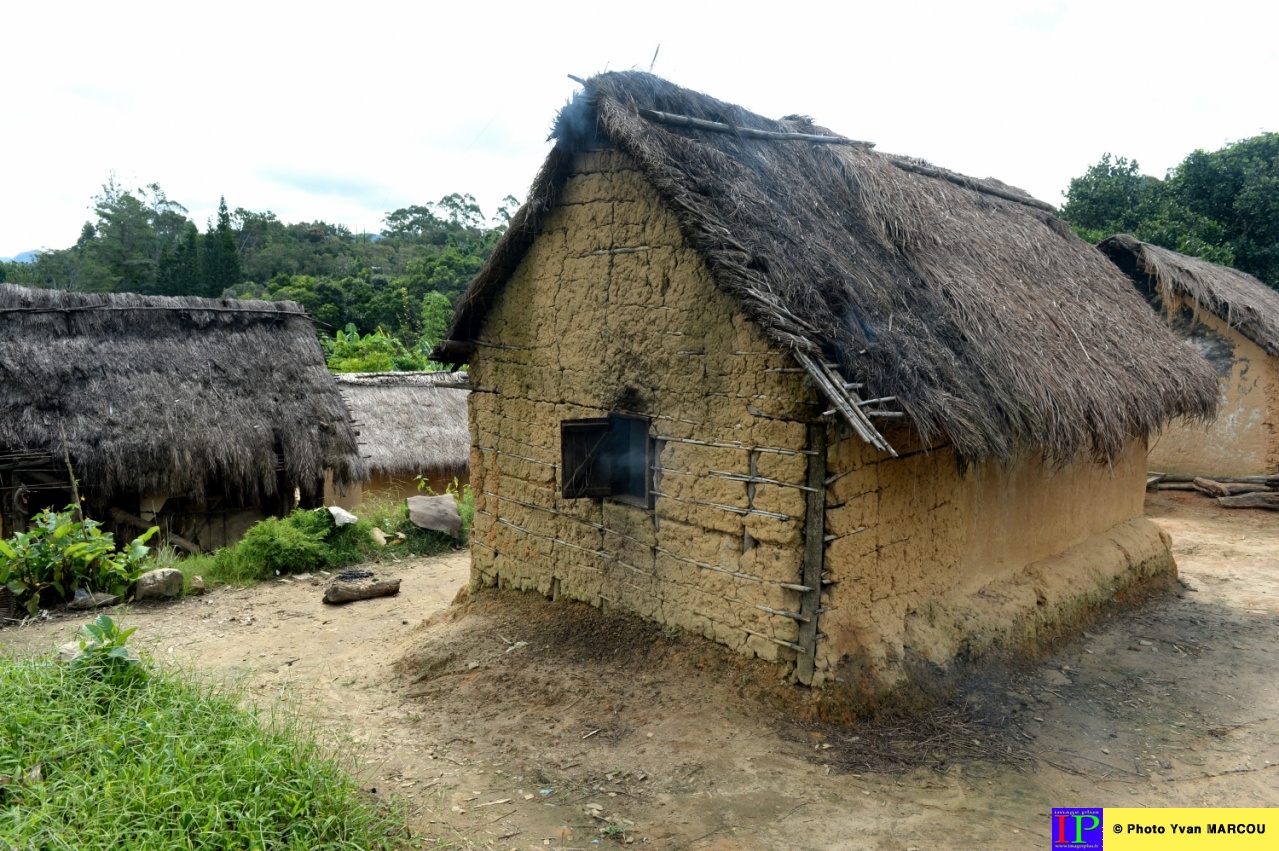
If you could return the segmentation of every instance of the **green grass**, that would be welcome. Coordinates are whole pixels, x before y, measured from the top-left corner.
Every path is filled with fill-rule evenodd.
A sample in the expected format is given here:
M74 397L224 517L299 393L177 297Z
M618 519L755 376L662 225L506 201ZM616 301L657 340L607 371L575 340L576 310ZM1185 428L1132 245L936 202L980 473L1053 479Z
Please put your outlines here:
M459 503L464 529L457 540L444 533L419 529L409 522L407 508L403 501L367 501L353 511L360 519L357 523L336 528L327 509L312 511L297 510L284 519L269 518L253 526L239 544L210 553L179 558L172 551L157 553L154 567L175 567L185 573L188 589L191 577L201 575L208 588L220 585L246 585L279 575L337 569L374 560L381 557L407 557L437 555L466 544L475 505L467 487ZM376 526L393 542L401 532L405 539L384 547L374 543L370 533Z
M0 657L0 849L393 849L409 847L408 833L398 815L364 795L345 771L320 751L296 717L281 710L267 713L241 708L243 694L215 690L145 664L148 675L126 688L50 660L16 661Z

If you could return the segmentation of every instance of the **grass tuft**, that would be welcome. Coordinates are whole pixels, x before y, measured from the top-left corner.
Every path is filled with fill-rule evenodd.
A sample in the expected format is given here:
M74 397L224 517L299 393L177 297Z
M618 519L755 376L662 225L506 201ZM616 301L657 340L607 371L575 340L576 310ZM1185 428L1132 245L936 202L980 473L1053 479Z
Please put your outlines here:
M323 754L293 714L242 709L243 694L199 685L151 666L146 679L123 688L51 660L0 660L0 835L9 847L64 849L396 849L408 847L408 833L398 815L364 795L343 768Z

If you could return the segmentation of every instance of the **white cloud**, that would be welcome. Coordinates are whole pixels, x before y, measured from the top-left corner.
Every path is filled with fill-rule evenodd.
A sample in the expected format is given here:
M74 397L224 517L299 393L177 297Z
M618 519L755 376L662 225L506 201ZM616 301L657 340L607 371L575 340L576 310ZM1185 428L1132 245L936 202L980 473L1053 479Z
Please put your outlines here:
M322 219L372 231L388 209L470 191L490 213L507 193L523 195L547 149L545 138L555 113L576 87L565 75L647 66L660 43L655 71L674 81L772 116L802 112L837 131L978 176L993 175L1057 204L1068 180L1109 151L1137 159L1147 172L1161 175L1190 151L1279 128L1274 6L1228 0L1200 8L1150 2L1070 2L690 4L665 1L642 4L257 3L27 4L6 11L6 45L0 57L0 97L6 116L0 142L5 168L0 190L0 255L73 243L94 193L112 172L159 184L203 226L223 194L231 206L274 211L285 220Z

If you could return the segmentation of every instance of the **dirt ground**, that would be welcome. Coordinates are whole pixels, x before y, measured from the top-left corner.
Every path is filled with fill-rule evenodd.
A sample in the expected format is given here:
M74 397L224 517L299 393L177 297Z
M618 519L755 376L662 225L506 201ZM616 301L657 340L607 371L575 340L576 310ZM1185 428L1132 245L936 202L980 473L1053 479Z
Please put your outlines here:
M1132 611L1103 619L1038 663L971 681L935 724L829 727L806 722L817 708L807 694L778 680L775 667L738 658L714 645L617 615L528 595L483 593L458 606L449 606L469 577L465 553L376 567L403 580L400 596L333 607L321 604L321 588L306 581L272 582L250 589L222 589L172 604L133 607L123 614L144 647L181 665L246 681L264 704L282 698L314 718L319 735L358 759L366 788L405 801L419 834L442 847L509 849L591 849L627 844L657 849L924 849L958 847L1046 848L1051 806L1274 806L1279 799L1279 516L1261 511L1229 511L1194 493L1166 492L1148 497L1147 513L1171 534L1185 587ZM43 651L67 639L84 618L0 630L0 644L17 653Z

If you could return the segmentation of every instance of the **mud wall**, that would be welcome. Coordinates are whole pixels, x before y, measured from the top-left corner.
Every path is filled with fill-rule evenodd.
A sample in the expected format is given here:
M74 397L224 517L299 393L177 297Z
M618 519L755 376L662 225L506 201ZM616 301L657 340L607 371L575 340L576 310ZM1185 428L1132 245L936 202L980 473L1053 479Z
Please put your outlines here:
M713 282L700 258L684 244L673 217L626 156L612 150L581 154L558 206L486 317L470 372L471 480L477 503L472 550L472 581L618 607L769 660L794 661L799 623L781 612L799 612L808 453L806 423L823 410L794 361L771 348L759 330ZM905 457L887 460L853 437L833 443L827 454L828 473L842 474L827 491L824 610L819 621L817 682L840 674L852 659L888 684L920 659L939 665L1051 620L1091 594L1108 593L1154 565L1171 568L1165 544L1142 515L1146 449L1136 444L1110 468L1082 462L1056 471L1033 459L1008 468L994 464L960 475L954 456L945 448L923 453L906 431L889 437ZM559 422L613 412L647 415L655 445L655 497L653 510L604 499L561 499Z
M818 409L794 362L770 348L762 334L713 283L701 259L684 244L675 219L626 156L607 150L581 153L555 210L486 318L470 371L471 480L477 504L472 547L473 581L623 608L770 660L794 658L797 622L765 610L797 611L801 570L804 502L806 422ZM559 425L562 420L602 416L611 412L650 416L650 436L655 439L656 493L653 511L606 499L561 499Z
M1143 518L1145 444L1135 442L1110 467L1082 460L1057 468L1032 455L1014 464L986 463L962 473L948 447L925 452L904 433L889 435L902 457L887 459L856 439L841 441L828 450L829 473L837 476L827 494L825 567L829 583L824 591L817 662L819 680L854 667L854 675L889 684L915 665L946 667L957 657L976 655L996 644L1016 644L1071 614L1072 608L1109 595L1146 572L1174 569L1158 530Z
M1264 350L1218 317L1205 311L1193 312L1190 303L1181 298L1174 309L1173 330L1208 359L1218 371L1220 392L1218 417L1211 425L1180 421L1169 424L1151 443L1149 467L1160 472L1233 476L1279 474L1279 359L1266 354Z

